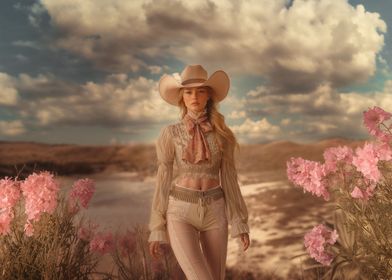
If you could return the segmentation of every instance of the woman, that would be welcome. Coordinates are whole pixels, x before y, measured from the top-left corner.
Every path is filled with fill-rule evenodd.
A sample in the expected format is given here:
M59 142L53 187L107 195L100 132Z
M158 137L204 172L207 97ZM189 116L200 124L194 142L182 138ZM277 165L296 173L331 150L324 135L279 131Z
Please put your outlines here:
M160 254L160 243L169 243L187 279L224 279L227 252L228 224L231 224L231 237L240 238L245 252L249 245L248 212L239 188L234 158L234 148L239 145L232 131L225 125L223 115L216 110L217 104L225 98L228 92L230 83L228 76L224 71L218 70L208 78L207 71L200 65L189 65L181 72L181 82L169 75L163 75L159 82L159 91L162 98L171 105L180 107L183 116L180 122L166 126L161 130L156 147L158 162L157 183L151 207L149 246L151 255L157 259ZM177 177L173 181L173 164L175 160L178 171Z

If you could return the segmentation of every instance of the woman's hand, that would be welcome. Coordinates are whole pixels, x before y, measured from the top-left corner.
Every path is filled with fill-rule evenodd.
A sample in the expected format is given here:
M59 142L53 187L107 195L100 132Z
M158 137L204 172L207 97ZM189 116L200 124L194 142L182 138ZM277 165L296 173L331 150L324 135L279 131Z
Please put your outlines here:
M150 253L155 259L159 259L162 254L160 246L160 242L158 241L152 241L151 243L150 241L149 248Z
M240 233L240 237L243 247L243 251L246 251L250 244L249 235L248 233L242 233L241 235Z

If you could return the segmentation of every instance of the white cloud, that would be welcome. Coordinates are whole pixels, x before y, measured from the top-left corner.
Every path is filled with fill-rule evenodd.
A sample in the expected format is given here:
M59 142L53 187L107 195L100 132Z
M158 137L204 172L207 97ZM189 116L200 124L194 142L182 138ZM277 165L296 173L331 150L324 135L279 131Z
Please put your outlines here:
M277 138L281 132L280 127L273 125L265 118L255 121L248 118L242 123L243 124L231 126L231 128L236 135L242 140L240 141L249 142L258 142L256 143L262 142L269 141L273 140Z
M101 1L94 2L84 1L71 2L67 0L43 0L42 4L49 14L53 25L59 35L55 39L53 47L65 49L94 62L97 67L110 71L122 72L127 71L139 71L145 68L150 70L157 62L147 62L174 58L187 64L198 63L205 65L208 70L214 70L218 65L233 75L237 73L244 74L261 75L268 78L272 90L283 93L312 91L324 83L328 83L335 87L363 81L374 74L376 55L383 46L384 38L381 33L386 32L386 23L380 19L379 14L367 12L361 4L353 8L346 0L297 0L287 9L287 1L282 0L218 1L178 0L140 1L129 1L113 0L110 5ZM34 16L40 15L42 10L36 9Z
M231 112L229 116L230 119L238 119L245 118L246 116L246 112L244 111L231 111Z
M165 102L158 94L156 81L140 77L131 79L125 74L116 74L108 75L103 83L90 82L80 85L68 84L53 77L41 74L36 77L32 77L26 74L21 74L15 81L15 87L23 90L27 97L19 103L18 112L25 119L36 120L38 126L52 126L60 124L75 125L98 125L110 127L119 131L128 125L147 126L156 123L179 119L179 109Z
M22 134L26 132L26 130L23 124L20 120L15 120L11 121L0 121L0 135L7 136L16 136Z
M258 94L258 90L251 90L252 94L248 94L242 100L246 116L265 119L266 117L280 120L280 126L285 128L277 134L272 134L271 139L295 139L298 141L308 141L323 138L341 136L352 139L370 137L363 123L363 112L368 109L374 106L378 106L389 112L392 107L392 80L385 82L384 90L380 92L364 93L352 92L346 93L337 91L326 85L322 85L310 94L293 94L286 96ZM257 123L247 119L243 124L235 127L237 133L242 134L242 138L244 142L253 142L256 138L264 140L264 137L258 136L256 132L260 130L261 123ZM263 127L268 127L267 121Z
M5 73L0 72L0 106L14 106L17 104L19 97L18 92L14 85L14 83L12 77Z

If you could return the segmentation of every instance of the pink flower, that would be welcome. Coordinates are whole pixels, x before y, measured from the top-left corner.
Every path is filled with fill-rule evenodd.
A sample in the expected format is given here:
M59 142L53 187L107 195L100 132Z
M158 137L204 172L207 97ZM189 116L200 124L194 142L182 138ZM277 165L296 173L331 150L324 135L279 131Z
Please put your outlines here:
M96 252L102 255L111 252L114 248L114 241L113 236L111 232L106 233L98 232L93 238L90 242L90 251L95 252Z
M325 164L327 173L334 172L337 170L337 163L340 161L344 162L348 164L351 164L353 157L353 151L350 147L344 146L340 146L338 147L332 147L328 148L324 151L323 156L325 160Z
M54 180L53 175L47 171L43 171L38 174L34 173L28 176L21 184L21 188L23 195L25 198L25 211L27 215L27 219L33 221L38 221L42 213L45 212L52 214L57 206L57 197L59 189L59 184Z
M358 198L363 199L364 197L364 195L361 189L356 186L351 193L351 196L354 198Z
M372 198L374 190L377 184L377 183L374 182L368 179L365 178L359 183L365 187L365 190L361 190L363 189L358 186L355 186L353 190L350 194L353 198L360 199L364 201L368 201L371 196Z
M18 183L8 177L4 177L6 178L0 180L0 209L3 208L13 208L15 204L16 204L20 197L20 190L18 187Z
M27 221L27 222L24 227L24 231L27 236L32 236L34 232L34 230L33 225L29 222L31 221Z
M95 182L91 179L86 178L84 179L80 179L76 181L73 185L69 196L71 203L71 205L74 205L78 200L84 208L87 208L89 202L93 195L95 191Z
M372 144L374 145L373 146L375 154L378 159L379 160L383 160L388 161L392 159L392 151L391 147L388 143L382 142L376 142Z
M95 223L89 223L88 226L84 226L84 225L79 228L78 233L78 238L82 240L89 241L94 235L95 230L99 227L99 225Z
M362 173L365 178L378 182L380 180L381 174L379 170L377 165L379 158L379 154L380 150L375 144L366 142L364 146L356 148L356 154L353 158L352 163L357 169L358 171Z
M327 186L325 178L328 173L325 165L313 161L305 160L301 158L292 158L287 163L287 175L289 180L295 184L300 186L306 191L310 192L318 197L323 196L324 200L329 200L329 193L327 190Z
M330 265L334 257L326 251L328 244L332 245L337 241L338 235L336 230L331 230L324 225L320 224L312 228L311 232L306 233L304 237L304 244L310 256L320 263L324 265Z
M386 133L380 129L380 124L385 121L391 118L392 114L383 110L383 109L377 106L374 106L373 108L363 112L364 116L364 124L367 128L370 134L377 137L380 141L387 142L392 139L392 135Z
M124 257L131 254L135 251L137 243L136 242L136 237L134 232L127 231L127 232L119 237L119 242L121 253L122 256Z
M20 197L21 193L17 182L13 180L8 177L4 177L6 178L0 180L0 234L9 234L10 230L11 223L14 217L13 209Z

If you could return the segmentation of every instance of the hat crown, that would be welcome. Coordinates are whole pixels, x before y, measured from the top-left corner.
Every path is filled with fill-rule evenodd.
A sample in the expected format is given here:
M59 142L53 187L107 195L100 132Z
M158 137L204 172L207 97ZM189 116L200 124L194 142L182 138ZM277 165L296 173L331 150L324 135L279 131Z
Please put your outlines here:
M180 76L182 81L181 84L184 85L189 83L202 82L206 81L208 77L208 74L206 70L200 65L189 65L185 67Z

